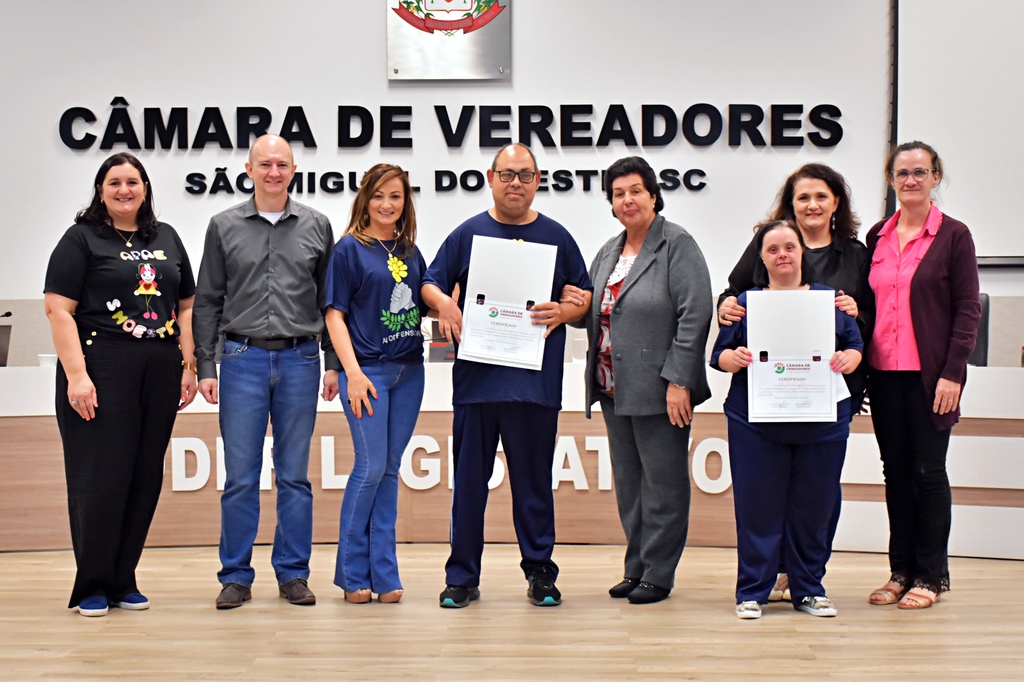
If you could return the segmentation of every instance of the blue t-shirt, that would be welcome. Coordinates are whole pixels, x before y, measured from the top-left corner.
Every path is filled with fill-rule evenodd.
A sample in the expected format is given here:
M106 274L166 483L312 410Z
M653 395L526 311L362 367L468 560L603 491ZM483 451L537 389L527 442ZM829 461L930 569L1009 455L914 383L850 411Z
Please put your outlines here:
M526 225L509 225L498 222L486 211L468 219L452 232L442 244L424 278L424 283L434 284L449 296L459 284L459 307L464 311L469 266L473 237L477 235L552 245L558 247L550 301L558 301L563 287L570 284L589 291L593 290L582 255L570 233L559 223L539 213L536 220ZM513 402L527 402L560 409L561 405L564 347L566 334L564 325L559 325L546 340L541 371L495 365L456 359L453 370L453 404L460 405L478 403Z
M382 246L376 242L366 246L352 235L345 235L337 243L330 258L326 279L326 306L343 312L357 360L362 364L383 361L410 363L423 361L423 339L420 326L421 316L427 310L422 304L420 291L426 264L418 248L414 247L404 258L397 251L390 256L387 249L395 250L395 240L385 240Z
M788 443L803 443L826 442L846 439L849 434L849 424L852 419L851 402L848 397L837 404L837 421L833 423L761 423L751 424L752 428L771 440ZM747 422L748 412L748 392L747 369L745 368L732 375L731 385L723 407L727 416ZM863 353L863 342L855 318L836 308L835 313L836 341L834 350L856 350ZM723 350L747 346L746 316L738 323L721 327L712 354L710 363L713 368L720 369L718 362ZM746 292L739 294L738 304L746 308ZM809 289L834 291L828 287L813 283ZM750 291L759 291L763 289L755 287Z

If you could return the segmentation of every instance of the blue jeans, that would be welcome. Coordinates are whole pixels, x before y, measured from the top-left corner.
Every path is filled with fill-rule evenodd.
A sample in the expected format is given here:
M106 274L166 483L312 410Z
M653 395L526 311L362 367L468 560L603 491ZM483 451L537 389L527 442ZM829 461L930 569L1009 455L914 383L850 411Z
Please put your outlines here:
M403 455L415 428L424 390L424 369L422 363L409 364L382 362L362 366L362 370L375 387L378 395L376 401L371 397L374 412L371 417L364 408L361 419L357 419L349 406L345 411L354 445L354 465L346 486L341 510L335 584L348 592L368 588L379 594L401 589L396 552L396 527L398 499L398 474ZM339 391L343 401L348 399L348 378L343 372L339 377Z
M277 524L271 561L280 585L297 578L308 579L312 537L312 492L308 477L310 444L316 417L320 372L319 346L315 340L280 351L270 351L225 340L220 371L220 427L224 443L226 480L221 500L222 528L220 547L221 570L217 575L222 584L235 583L251 587L255 576L251 563L252 549L258 530L260 507L260 477L263 461L263 447L269 416L274 436L273 461L277 491Z

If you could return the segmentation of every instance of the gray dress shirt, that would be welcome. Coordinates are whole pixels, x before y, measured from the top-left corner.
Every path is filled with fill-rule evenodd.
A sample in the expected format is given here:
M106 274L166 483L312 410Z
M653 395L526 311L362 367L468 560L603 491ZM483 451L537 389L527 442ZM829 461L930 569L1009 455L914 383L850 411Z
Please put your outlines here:
M209 223L197 284L193 315L193 331L196 347L198 379L217 378L215 355L221 334L230 333L261 339L287 338L322 335L326 369L341 369L324 327L325 276L334 241L332 227L326 216L289 198L284 213L274 225L257 212L254 197L245 202L215 215Z

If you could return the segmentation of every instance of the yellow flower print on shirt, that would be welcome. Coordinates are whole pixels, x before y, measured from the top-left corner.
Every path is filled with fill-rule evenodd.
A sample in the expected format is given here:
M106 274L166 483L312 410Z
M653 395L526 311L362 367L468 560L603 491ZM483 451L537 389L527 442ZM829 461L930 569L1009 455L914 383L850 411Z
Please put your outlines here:
M394 256L389 256L387 263L388 268L396 282L401 282L408 274L408 266L401 260Z

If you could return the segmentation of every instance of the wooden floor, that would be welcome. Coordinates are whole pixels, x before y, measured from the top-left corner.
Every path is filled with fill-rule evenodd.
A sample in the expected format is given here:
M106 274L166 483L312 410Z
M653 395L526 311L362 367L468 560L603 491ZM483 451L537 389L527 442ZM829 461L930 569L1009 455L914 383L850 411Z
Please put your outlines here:
M153 603L149 612L114 610L105 618L85 618L64 608L75 568L71 552L0 553L0 679L126 679L277 680L293 679L518 680L688 679L709 680L833 679L844 680L1024 680L1024 608L1020 599L1024 562L954 558L952 564L954 592L928 611L914 612L867 605L866 594L887 578L884 555L836 554L825 582L840 614L836 619L815 618L783 604L771 605L760 621L739 621L734 614L735 550L692 548L685 550L673 596L661 604L637 606L609 598L605 590L621 576L621 546L559 546L556 551L564 602L560 608L537 608L528 604L515 546L490 544L485 553L481 600L462 610L437 608L447 547L418 543L398 547L406 596L401 604L348 605L332 584L335 546L315 546L310 584L320 599L314 607L295 607L278 598L267 547L258 547L254 561L258 574L253 601L233 611L215 611L217 550L211 547L146 550L139 572L140 587Z

